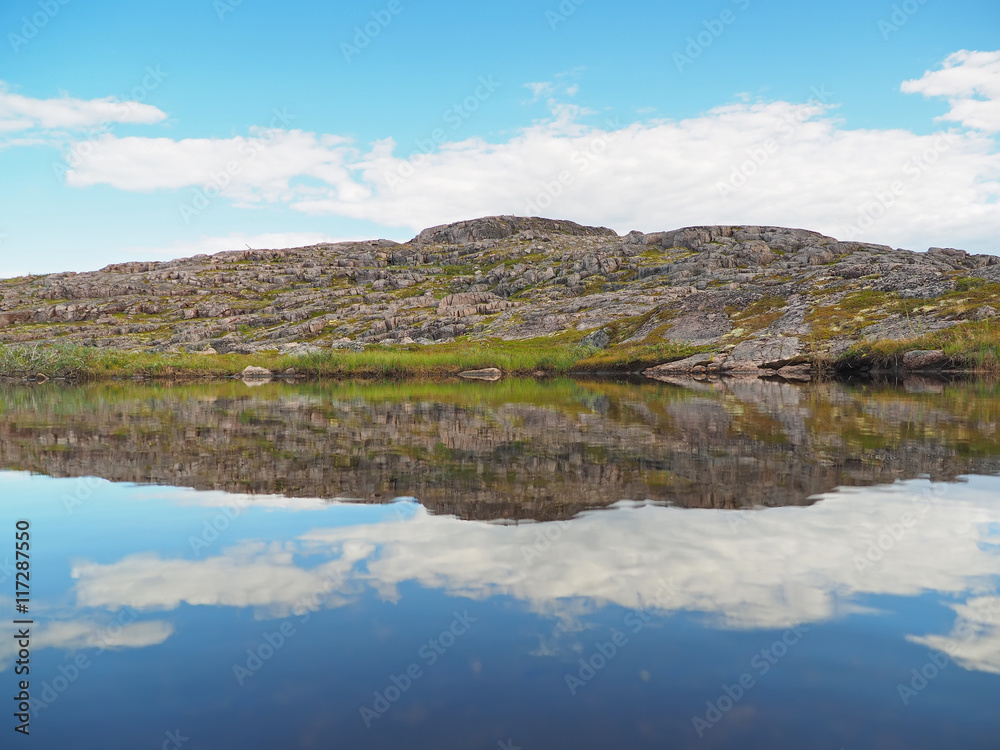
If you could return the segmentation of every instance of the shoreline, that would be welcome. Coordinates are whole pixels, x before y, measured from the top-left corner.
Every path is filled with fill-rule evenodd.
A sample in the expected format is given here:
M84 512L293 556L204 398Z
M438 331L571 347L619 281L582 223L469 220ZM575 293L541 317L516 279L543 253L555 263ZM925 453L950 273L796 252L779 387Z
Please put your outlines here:
M76 383L113 381L186 382L238 380L287 380L293 382L314 382L358 380L451 380L466 376L477 381L524 377L538 379L558 377L585 378L635 377L653 380L772 379L799 382L814 380L848 380L871 381L923 377L938 380L992 380L1000 373L1000 360L990 351L970 347L966 351L917 349L908 341L864 342L836 358L799 356L786 361L757 362L741 369L719 367L719 351L681 345L613 346L605 350L546 339L474 341L424 346L371 346L363 350L327 349L302 354L273 352L246 354L207 354L196 352L156 353L58 345L0 346L0 383L43 383L51 380ZM469 371L493 370L484 377Z

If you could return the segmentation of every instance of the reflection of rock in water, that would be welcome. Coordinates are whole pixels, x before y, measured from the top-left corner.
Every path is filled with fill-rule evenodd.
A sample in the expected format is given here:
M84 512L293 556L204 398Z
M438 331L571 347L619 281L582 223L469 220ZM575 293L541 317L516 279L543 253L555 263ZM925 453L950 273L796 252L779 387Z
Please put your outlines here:
M864 485L929 474L934 479L1000 471L1000 445L992 417L1000 403L996 389L972 385L949 385L942 394L872 388L857 390L834 384L805 387L756 380L715 383L711 389L685 390L671 386L573 382L493 384L488 391L471 386L264 386L252 392L226 384L173 388L113 387L0 390L4 408L0 431L0 466L60 476L97 475L107 479L237 491L384 501L402 495L416 496L433 511L468 518L560 518L625 499L653 499L683 506L720 508L807 504L811 495L842 485Z

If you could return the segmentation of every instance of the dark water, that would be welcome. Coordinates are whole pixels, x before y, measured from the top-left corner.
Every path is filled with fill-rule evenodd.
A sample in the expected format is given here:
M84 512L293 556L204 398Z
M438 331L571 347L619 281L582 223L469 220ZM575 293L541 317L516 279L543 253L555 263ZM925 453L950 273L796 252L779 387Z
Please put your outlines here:
M136 387L0 389L0 622L14 619L13 536L17 518L31 522L31 736L17 736L10 699L2 747L87 748L964 748L1000 748L1000 389L992 385L794 386L755 382L681 388L659 384L510 381L494 384ZM9 636L0 641L3 695L15 693L16 642Z

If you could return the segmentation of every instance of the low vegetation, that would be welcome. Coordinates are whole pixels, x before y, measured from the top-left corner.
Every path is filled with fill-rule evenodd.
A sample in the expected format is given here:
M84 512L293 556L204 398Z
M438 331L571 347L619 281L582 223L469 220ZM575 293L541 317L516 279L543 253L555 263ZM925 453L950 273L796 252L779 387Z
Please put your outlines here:
M860 342L851 347L839 360L845 364L861 363L879 368L893 368L897 366L906 352L918 350L941 350L950 358L955 368L969 370L983 374L1000 374L1000 323L988 320L964 322L949 328L910 338Z
M451 376L467 370L495 367L510 375L563 374L572 371L578 363L586 362L596 350L564 341L559 336L525 341L463 341L431 346L369 346L363 351L340 349L301 355L266 352L246 355L234 354L162 353L132 352L65 345L0 345L0 376L22 378L43 374L48 377L63 377L86 381L120 378L217 378L238 375L248 366L262 367L279 374L293 369L297 376L320 379L431 377Z

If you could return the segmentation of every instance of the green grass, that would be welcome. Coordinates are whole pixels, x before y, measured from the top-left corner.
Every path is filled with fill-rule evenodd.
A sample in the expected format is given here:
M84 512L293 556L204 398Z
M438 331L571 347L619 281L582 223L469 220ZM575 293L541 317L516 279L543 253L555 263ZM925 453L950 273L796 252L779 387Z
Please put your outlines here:
M985 320L980 322L967 322L912 338L893 340L858 342L839 358L839 362L846 364L864 363L879 367L895 367L906 352L916 350L941 350L952 359L956 367L992 374L1000 373L1000 323Z
M708 351L712 348L658 340L616 344L602 351L578 345L582 332L573 331L556 336L517 341L489 340L465 340L430 346L368 346L364 351L328 350L303 356L266 352L251 355L131 352L77 346L63 342L43 345L0 345L0 377L25 378L40 374L89 382L133 378L176 380L210 379L237 376L248 366L258 366L279 374L291 368L300 376L314 380L391 379L452 377L465 370L497 367L506 375L563 375L571 373L633 372ZM905 352L920 349L942 349L958 368L986 374L1000 374L1000 325L995 321L963 322L946 329L899 340L865 341L857 343L833 362L834 367L896 367ZM643 316L614 331L617 337L627 334L652 316ZM756 315L770 315L773 311L755 310Z
M80 380L99 380L136 377L177 379L226 377L236 375L248 366L263 367L279 374L292 367L298 375L314 378L391 378L451 376L465 370L495 367L510 375L537 373L555 374L569 372L576 363L590 354L591 350L578 347L563 336L520 341L463 341L431 346L369 346L365 351L333 350L302 356L293 356L277 353L206 355L190 353L166 353L130 352L63 345L29 346L0 346L0 375L10 377L29 377L39 373L52 377L69 377Z
M646 343L624 344L594 353L576 363L574 370L578 372L635 372L668 362L673 361L707 351L711 347L698 347L670 342Z

